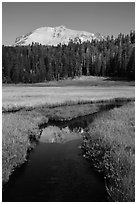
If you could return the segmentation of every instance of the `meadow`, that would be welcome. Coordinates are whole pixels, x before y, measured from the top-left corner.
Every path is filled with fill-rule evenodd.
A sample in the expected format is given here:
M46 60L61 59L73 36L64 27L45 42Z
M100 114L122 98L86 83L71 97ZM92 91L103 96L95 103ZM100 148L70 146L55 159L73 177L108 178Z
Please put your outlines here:
M47 123L50 118L60 120L69 120L76 117L94 113L98 111L98 103L107 102L125 101L128 100L134 101L135 97L135 91L134 82L111 80L101 77L82 77L84 78L55 82L50 82L35 84L20 84L16 85L10 84L4 84L2 88L2 109L3 113L2 116L2 159L3 163L2 170L3 178L3 183L7 182L14 169L22 164L26 161L28 151L33 147L32 140L38 140L41 133L39 127L44 124ZM122 185L116 189L122 189L121 191L124 192L125 199L130 200L134 193L133 191L132 184L134 184L134 153L134 104L132 103L131 105L120 108L108 113L103 113L104 115L97 118L89 130L89 137L87 141L85 141L85 148L90 147L89 152L92 152L98 153L102 151L107 153L103 154L103 158L99 155L102 167L106 173L104 176L112 178L108 181L116 185ZM112 193L118 196L113 200L123 200L113 186L106 185L110 196ZM123 176L124 172L120 170L127 166L126 175L122 181L122 177L115 177L113 180L111 175L116 175L118 170L118 174ZM123 190L124 183L128 184L129 188ZM94 161L98 160L98 154L94 154ZM113 167L112 171L107 171L107 167L110 169L113 163ZM92 140L96 145L94 150L93 144ZM129 191L131 192L131 196L129 196ZM132 117L132 122L129 121ZM121 165L125 165L122 168ZM96 150L97 147L100 148Z
M75 103L84 101L85 102L103 100L109 100L115 98L129 98L134 97L135 93L134 82L123 81L115 80L110 80L106 78L102 77L82 77L78 79L69 80L71 79L54 82L54 81L36 84L30 84L6 85L4 84L2 88L2 108L3 112L15 110L18 110L25 107L26 108L39 106L44 105L51 106L58 105L70 102L71 103Z

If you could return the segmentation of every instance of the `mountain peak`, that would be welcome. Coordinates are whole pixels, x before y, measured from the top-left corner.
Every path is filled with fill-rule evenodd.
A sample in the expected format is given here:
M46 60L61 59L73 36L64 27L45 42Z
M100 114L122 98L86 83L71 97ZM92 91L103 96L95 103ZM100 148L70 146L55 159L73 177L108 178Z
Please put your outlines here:
M71 30L71 29L66 28L66 26L62 25L61 26L53 27L41 27L35 30L34 31L24 35L16 38L14 46L15 45L28 45L36 42L43 45L51 45L56 46L61 43L62 44L68 44L71 39L73 42L77 42L92 41L93 39L100 40L104 39L104 37L100 34L95 35L95 34L84 31Z

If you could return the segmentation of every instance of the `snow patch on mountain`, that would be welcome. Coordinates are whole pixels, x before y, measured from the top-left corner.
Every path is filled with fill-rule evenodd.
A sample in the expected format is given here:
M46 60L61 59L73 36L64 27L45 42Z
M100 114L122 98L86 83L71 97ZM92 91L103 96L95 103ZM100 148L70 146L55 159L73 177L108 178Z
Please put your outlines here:
M78 31L69 29L62 25L63 26L53 27L42 27L35 30L34 31L22 36L16 38L14 46L15 45L28 45L34 43L38 43L44 45L52 45L56 46L61 43L62 44L68 44L70 41L71 40L74 42L78 42L91 41L94 39L100 40L98 41L105 39L103 38L105 37L100 34L95 34L83 31Z

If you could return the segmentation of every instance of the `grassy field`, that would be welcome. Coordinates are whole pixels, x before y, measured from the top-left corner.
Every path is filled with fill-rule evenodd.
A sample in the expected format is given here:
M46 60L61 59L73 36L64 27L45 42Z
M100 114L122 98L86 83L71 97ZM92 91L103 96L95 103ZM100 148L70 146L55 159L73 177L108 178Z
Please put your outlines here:
M135 201L135 107L133 103L129 104L119 108L116 108L108 112L101 113L101 115L95 119L89 128L89 131L84 140L85 140L83 148L85 152L85 156L89 159L97 170L103 172L106 182L106 187L108 192L110 196L110 201L124 202L128 202Z
M69 102L74 103L80 102L84 101L85 102L101 100L108 100L121 97L122 98L130 98L135 96L135 87L133 86L134 82L121 81L123 82L115 81L105 81L101 77L100 81L97 77L89 77L87 78L77 79L71 80L71 84L69 80L68 86L62 85L60 87L60 83L64 84L62 83L64 82L48 82L51 83L56 83L56 86L53 86L53 84L48 87L45 85L46 83L30 85L3 85L2 92L2 105L3 111L11 111L12 109L17 110L22 108L25 107L25 108L39 106L43 105L52 106L61 104Z

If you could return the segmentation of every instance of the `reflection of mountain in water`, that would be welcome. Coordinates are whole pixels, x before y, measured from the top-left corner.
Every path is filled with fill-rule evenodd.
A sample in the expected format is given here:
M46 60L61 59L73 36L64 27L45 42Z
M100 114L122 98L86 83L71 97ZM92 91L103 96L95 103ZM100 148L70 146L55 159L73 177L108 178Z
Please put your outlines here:
M80 134L77 133L79 132L71 131L69 128L69 127L60 128L56 126L49 126L45 128L44 128L42 132L42 134L40 138L40 142L45 143L62 143L67 142L71 140L78 139L80 138Z

